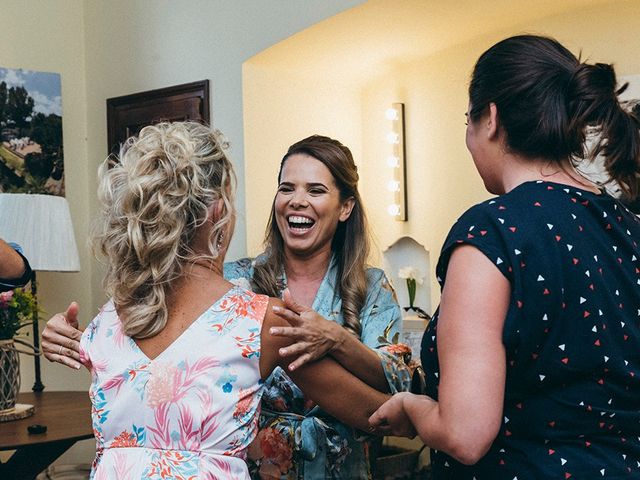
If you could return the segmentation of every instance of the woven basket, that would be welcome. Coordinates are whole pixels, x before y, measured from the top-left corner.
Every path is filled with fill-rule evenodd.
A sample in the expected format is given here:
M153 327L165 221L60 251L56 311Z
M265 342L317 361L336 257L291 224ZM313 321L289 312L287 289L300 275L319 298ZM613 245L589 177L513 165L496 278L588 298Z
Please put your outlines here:
M410 450L393 446L383 446L376 460L376 466L374 476L375 480L408 480L416 478L424 478L415 476L419 469L419 458L420 452L417 450Z

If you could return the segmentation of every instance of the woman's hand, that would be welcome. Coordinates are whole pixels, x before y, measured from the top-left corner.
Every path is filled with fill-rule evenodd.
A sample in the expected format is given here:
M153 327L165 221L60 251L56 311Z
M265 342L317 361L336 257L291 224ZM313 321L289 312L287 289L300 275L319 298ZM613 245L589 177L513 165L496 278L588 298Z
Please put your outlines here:
M42 340L41 344L44 355L49 361L60 363L74 369L80 369L79 341L83 331L78 329L78 303L72 302L67 309L65 313L58 313L48 320L45 328L42 334Z
M415 437L417 433L415 428L405 411L404 404L405 399L415 395L407 392L402 392L394 395L379 408L369 419L370 431L378 434L398 436L411 438Z
M344 340L344 336L348 334L340 325L326 319L310 308L299 304L292 298L288 289L284 291L283 299L287 308L273 307L274 312L289 323L292 327L273 327L269 330L271 335L289 337L293 342L290 346L280 349L279 353L282 357L297 356L295 360L289 364L288 369L292 371L307 363L320 359L341 345Z

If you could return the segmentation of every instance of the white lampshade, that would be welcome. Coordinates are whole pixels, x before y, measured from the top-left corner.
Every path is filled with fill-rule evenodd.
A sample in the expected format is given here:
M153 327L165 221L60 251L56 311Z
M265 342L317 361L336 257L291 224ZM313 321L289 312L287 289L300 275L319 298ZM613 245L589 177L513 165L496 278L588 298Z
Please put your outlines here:
M20 245L33 270L40 271L79 271L80 265L68 204L64 197L50 195L30 194L15 194L1 193L0 198L0 238L7 242L14 242Z

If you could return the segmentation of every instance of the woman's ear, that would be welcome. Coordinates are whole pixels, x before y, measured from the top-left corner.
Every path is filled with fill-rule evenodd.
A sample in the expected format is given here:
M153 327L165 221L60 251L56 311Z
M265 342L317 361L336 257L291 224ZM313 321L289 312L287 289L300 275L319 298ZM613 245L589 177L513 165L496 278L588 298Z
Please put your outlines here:
M223 203L222 198L211 203L207 208L207 215L205 221L195 231L192 247L195 252L201 254L206 255L210 255L210 245L211 239L210 239L215 223L221 218L223 211Z
M345 221L349 218L352 211L355 205L355 199L352 197L350 197L342 203L341 207L341 211L339 219L340 223Z
M223 215L224 202L222 198L220 198L211 203L207 210L207 219L213 223L216 223Z
M491 102L489 105L488 118L486 119L487 135L487 139L497 139L499 131L498 120L498 114L497 107L495 103Z

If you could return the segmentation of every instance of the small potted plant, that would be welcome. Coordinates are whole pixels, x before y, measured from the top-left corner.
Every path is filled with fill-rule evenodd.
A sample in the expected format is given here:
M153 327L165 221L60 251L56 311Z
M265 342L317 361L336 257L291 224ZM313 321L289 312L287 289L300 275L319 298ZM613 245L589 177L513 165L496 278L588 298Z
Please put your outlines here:
M18 352L32 355L36 354L34 347L28 342L20 332L23 328L32 324L37 317L37 309L34 297L28 290L18 288L14 290L0 293L0 411L12 409L15 405L20 385L19 362ZM18 349L16 344L29 348L25 351Z

